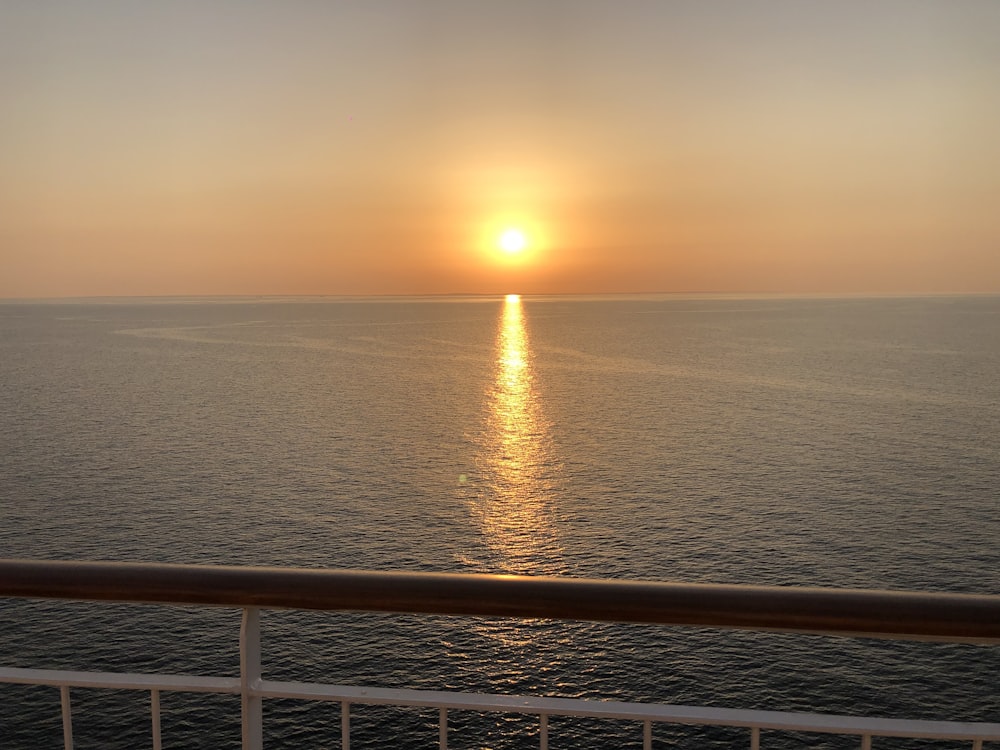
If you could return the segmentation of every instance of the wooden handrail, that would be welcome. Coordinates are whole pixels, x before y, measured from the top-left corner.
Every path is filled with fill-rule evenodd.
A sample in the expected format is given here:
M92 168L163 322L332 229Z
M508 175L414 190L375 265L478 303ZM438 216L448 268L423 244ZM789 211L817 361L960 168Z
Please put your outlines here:
M946 641L1000 643L1000 595L679 583L476 574L366 571L143 563L18 560L0 560L0 596L249 607L368 611L627 622Z

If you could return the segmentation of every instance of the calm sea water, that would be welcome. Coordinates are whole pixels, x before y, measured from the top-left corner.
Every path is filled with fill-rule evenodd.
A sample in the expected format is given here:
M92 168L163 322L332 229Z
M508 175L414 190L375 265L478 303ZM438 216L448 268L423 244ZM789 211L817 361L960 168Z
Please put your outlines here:
M806 299L668 298L175 301L0 305L0 556L15 557L547 574L612 578L1000 593L1000 297ZM282 612L264 612L264 670L269 677L343 683L1000 722L1000 648L586 623ZM238 610L0 600L0 663L11 666L236 674ZM75 690L76 745L82 749L149 746L147 695ZM239 700L167 693L162 697L165 747L239 747ZM0 748L57 747L61 741L58 690L0 685ZM340 747L336 706L271 700L264 707L270 748ZM353 736L357 747L432 747L436 739L436 712L357 708ZM457 748L517 748L538 746L531 719L455 715L450 740ZM552 719L552 747L642 747L635 725ZM727 747L748 742L740 731L655 728L655 746ZM767 747L852 747L852 739L764 734ZM929 747L883 739L877 747Z

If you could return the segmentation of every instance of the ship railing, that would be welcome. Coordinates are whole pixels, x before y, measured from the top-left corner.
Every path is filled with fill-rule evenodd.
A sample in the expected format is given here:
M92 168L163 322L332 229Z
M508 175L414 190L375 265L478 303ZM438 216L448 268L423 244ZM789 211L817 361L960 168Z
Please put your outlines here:
M984 742L1000 742L1000 723L902 719L560 698L349 686L264 679L261 668L260 613L261 609L303 609L623 622L1000 645L1000 596L965 594L672 583L543 577L97 562L0 560L0 597L33 598L233 607L242 609L239 677L95 672L8 667L0 668L0 682L52 686L60 689L64 748L73 748L71 688L146 690L150 695L152 748L161 749L160 692L167 691L240 695L243 750L263 748L263 699L281 698L340 703L342 748L350 750L352 705L369 704L438 709L438 747L448 748L448 711L494 712L536 716L541 750L547 750L551 715L635 721L645 749L652 748L652 726L659 723L747 728L750 750L759 750L761 730L855 735L863 750L871 749L874 736L968 741L974 750L982 750Z

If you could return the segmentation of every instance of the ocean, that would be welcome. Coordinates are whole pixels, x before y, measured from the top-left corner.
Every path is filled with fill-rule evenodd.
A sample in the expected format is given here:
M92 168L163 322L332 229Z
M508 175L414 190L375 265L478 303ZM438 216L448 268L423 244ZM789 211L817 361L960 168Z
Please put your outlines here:
M672 581L1000 593L1000 297L856 297L621 296L611 297L98 300L0 303L0 557L502 573ZM544 695L915 718L1000 722L1000 647L575 622L268 611L263 614L264 673L267 677L346 684ZM239 610L0 600L0 663L7 666L237 675ZM73 690L76 747L121 749L150 746L147 694ZM167 693L162 697L164 747L239 748L239 698ZM60 747L59 694L54 688L1 685L0 749ZM268 748L340 748L337 705L265 701L265 733ZM356 707L352 747L433 748L437 736L435 711ZM455 714L451 748L537 748L537 726L528 718ZM631 723L552 718L549 739L553 748L641 747L641 732ZM655 727L653 747L749 747L745 730ZM764 747L854 748L854 739L764 732ZM957 743L884 740L876 748L962 747Z

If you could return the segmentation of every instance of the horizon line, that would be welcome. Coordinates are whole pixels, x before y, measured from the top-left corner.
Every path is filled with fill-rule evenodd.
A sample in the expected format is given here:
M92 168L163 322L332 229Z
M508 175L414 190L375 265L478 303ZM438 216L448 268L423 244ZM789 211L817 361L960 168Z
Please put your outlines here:
M0 304L90 302L132 300L175 302L200 300L261 301L301 300L446 299L470 298L484 300L503 299L509 294L516 294L522 298L666 297L823 299L852 298L918 298L941 297L979 297L1000 296L1000 291L742 291L714 290L710 291L668 291L544 292L431 292L399 293L233 293L211 294L72 295L9 297L0 297Z

